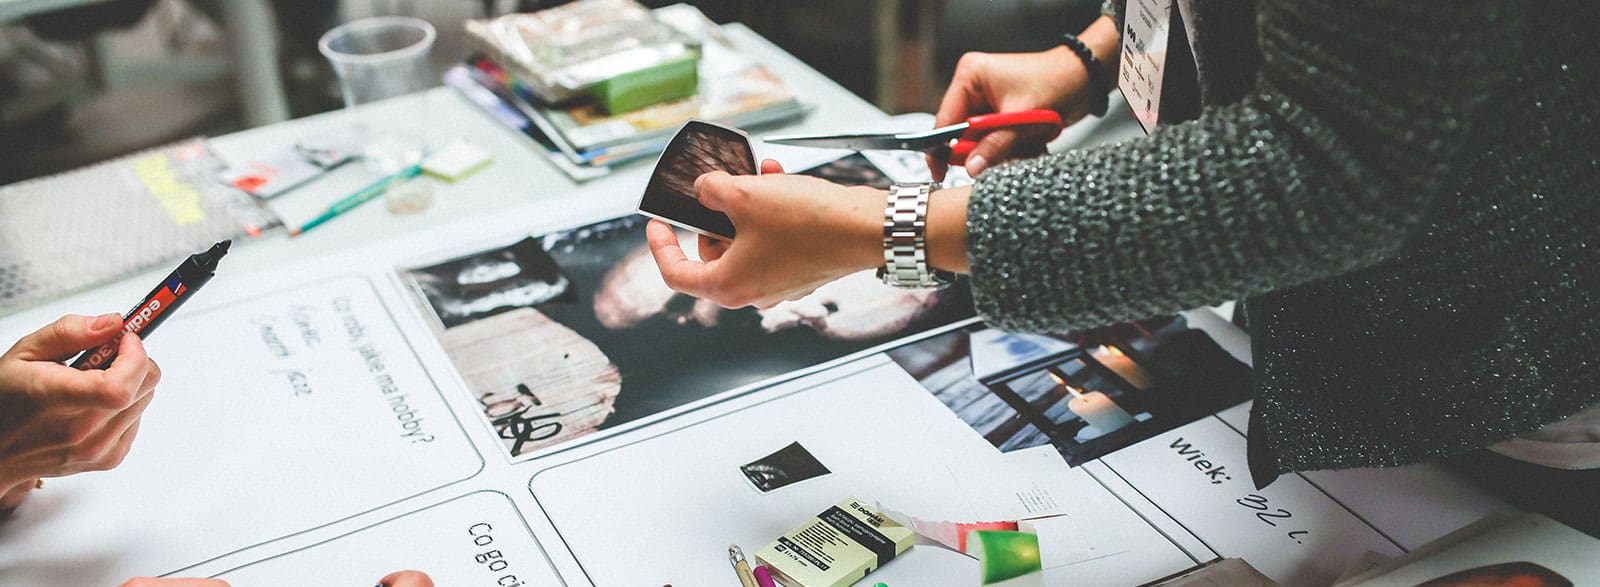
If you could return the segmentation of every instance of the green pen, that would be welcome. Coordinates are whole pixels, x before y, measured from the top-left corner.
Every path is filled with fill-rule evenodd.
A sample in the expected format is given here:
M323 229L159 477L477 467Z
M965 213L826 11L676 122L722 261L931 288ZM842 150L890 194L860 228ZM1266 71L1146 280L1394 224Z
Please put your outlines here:
M290 228L289 237L297 236L361 204L371 200L382 194L394 184L414 178L421 173L421 163L412 165L393 175L382 179L332 204L328 210L297 228Z

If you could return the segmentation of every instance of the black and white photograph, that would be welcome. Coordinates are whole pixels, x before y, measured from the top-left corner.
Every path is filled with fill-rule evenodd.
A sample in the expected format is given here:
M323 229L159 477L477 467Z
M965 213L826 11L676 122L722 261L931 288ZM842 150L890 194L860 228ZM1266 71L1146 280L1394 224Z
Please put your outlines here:
M723 171L733 175L753 175L758 169L748 137L739 131L700 121L689 121L673 138L663 152L647 184L638 208L641 213L693 231L730 241L735 235L734 227L726 215L709 209L700 203L695 193L694 183L700 176L713 171Z
M793 442L778 451L746 464L740 466L740 470L755 489L763 493L767 493L786 486L831 473L830 470L799 442Z
M418 289L441 324L448 328L487 316L556 299L568 294L569 281L536 239L528 238L507 247L469 256L410 272L412 284Z
M1182 317L1169 317L1081 332L1056 334L1007 333L978 324L893 349L886 354L1002 453L1051 443L1073 467L1249 399L1251 372L1200 331L1189 328Z
M648 418L733 389L766 381L910 335L972 317L971 294L964 281L937 292L886 287L871 270L850 275L821 287L806 297L764 309L730 309L671 290L662 279L644 239L645 217L634 215L526 239L507 246L401 271L419 295L418 304L440 316L438 338L511 456L523 456L593 433ZM679 234L687 255L696 256L697 239ZM546 296L518 288L514 284L544 284Z

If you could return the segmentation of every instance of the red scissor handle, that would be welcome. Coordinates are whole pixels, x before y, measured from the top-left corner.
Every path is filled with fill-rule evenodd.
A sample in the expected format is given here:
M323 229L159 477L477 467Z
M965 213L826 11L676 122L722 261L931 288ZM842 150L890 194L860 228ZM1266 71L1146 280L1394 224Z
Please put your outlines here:
M1039 138L1046 142L1055 138L1064 127L1060 116L1055 110L1037 109L980 115L968 118L968 127L963 134L951 147L950 165L963 165L966 159L983 135L1000 128L1014 128L1022 135L1029 138Z

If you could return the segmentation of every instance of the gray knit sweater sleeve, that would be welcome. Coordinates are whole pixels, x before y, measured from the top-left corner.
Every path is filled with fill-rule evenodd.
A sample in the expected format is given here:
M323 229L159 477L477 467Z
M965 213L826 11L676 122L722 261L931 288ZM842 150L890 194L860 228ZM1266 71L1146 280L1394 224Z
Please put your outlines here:
M1149 137L1000 166L983 175L974 187L968 215L968 252L977 311L990 323L1006 329L1036 330L1090 327L1147 317L1291 286L1375 263L1396 251L1436 198L1469 129L1466 122L1504 80L1516 51L1522 20L1518 5L1502 2L1428 3L1262 0L1256 17L1263 61L1254 90L1236 103L1206 109L1197 121L1160 128Z

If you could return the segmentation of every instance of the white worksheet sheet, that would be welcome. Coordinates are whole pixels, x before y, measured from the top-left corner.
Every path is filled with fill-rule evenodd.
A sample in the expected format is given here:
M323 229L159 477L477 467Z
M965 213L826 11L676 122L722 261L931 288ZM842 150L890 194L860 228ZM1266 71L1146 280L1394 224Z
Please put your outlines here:
M913 342L895 339L769 379L710 389L624 425L513 457L497 421L499 400L473 391L469 383L441 342L439 319L404 273L463 252L485 251L609 218L575 196L493 218L383 241L344 254L252 267L248 250L224 261L215 279L151 338L147 347L165 374L130 457L114 471L47 480L0 529L0 585L115 585L137 575L219 577L237 585L369 585L391 570L423 569L441 585L713 585L733 582L726 548L739 543L749 555L842 498L855 497L919 519L968 522L1047 516L1057 562L1047 580L1089 585L1136 585L1221 557L1239 557L1286 585L1327 585L1368 553L1397 555L1506 507L1433 467L1288 475L1257 492L1244 472L1244 413L1236 398L1202 410L1143 378L1173 368L1140 346L1159 339L1213 345L1176 317L1127 327L1129 355L1100 364L1085 358L1106 350L988 335L966 321L932 327ZM895 585L972 584L977 562L926 539L919 543L865 580ZM0 319L0 341L13 341L62 313L114 311L130 305L157 276L146 276ZM739 468L798 442L828 472L767 491L759 490ZM1124 413L1122 431L1094 428L1052 376ZM966 347L1003 340L1022 364L974 373ZM795 311L781 329L747 316L744 326L786 337L817 336L816 319ZM687 324L708 317L690 302L667 300L661 305ZM651 388L621 386L621 401L652 401ZM1219 365L1224 380L1249 376L1237 362ZM618 376L597 359L600 389ZM531 307L514 316L549 327ZM548 390L506 391L520 402ZM705 368L686 360L675 369Z

